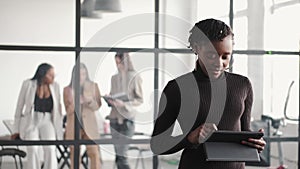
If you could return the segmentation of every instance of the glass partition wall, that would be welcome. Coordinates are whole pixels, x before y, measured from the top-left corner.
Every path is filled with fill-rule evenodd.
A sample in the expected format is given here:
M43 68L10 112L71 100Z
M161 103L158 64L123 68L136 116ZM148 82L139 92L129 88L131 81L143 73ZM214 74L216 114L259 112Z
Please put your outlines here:
M120 1L121 11L115 12L93 10L93 16L81 16L82 0L53 1L49 2L32 0L24 2L18 0L0 1L1 14L0 49L2 83L0 91L3 93L0 120L13 120L18 97L22 82L26 79L32 78L39 64L45 62L50 63L55 68L55 79L60 87L62 114L66 115L65 106L63 100L63 89L70 84L73 66L83 63L87 66L89 79L96 82L100 90L101 95L109 94L111 89L111 77L119 72L114 57L116 52L128 52L138 76L142 78L143 104L137 107L135 122L136 126L135 134L132 140L124 140L132 145L129 152L130 166L134 166L140 156L136 150L145 149L143 156L146 164L146 168L177 168L181 152L166 156L154 156L149 149L149 140L153 127L160 94L168 81L193 70L196 57L188 47L188 32L197 21L211 17L219 19L231 25L235 34L234 63L231 72L248 76L252 83L254 92L253 122L266 120L266 117L281 120L278 128L269 120L268 133L265 138L268 143L267 153L263 154L265 164L249 164L246 168L254 168L258 165L278 166L283 163L291 168L298 168L299 154L298 138L299 98L299 64L300 24L291 19L300 16L300 3L295 1L288 3L288 0L275 0L253 1L249 0L237 1L231 0L219 2L198 0L173 2L169 0L164 1L156 0L139 1L133 0ZM101 99L102 105L96 112L96 121L100 138L91 141L80 139L79 132L81 124L79 118L75 118L75 140L46 140L36 141L0 140L1 145L8 146L20 145L22 150L31 145L55 145L59 150L63 150L63 145L74 145L76 154L85 155L85 145L95 144L99 145L103 168L113 168L115 155L110 135L109 122L106 118L111 109L105 101ZM80 115L80 92L75 92L75 110ZM7 136L11 134L5 125L0 123L0 136ZM79 69L75 70L75 87L79 87ZM68 168L68 164L60 161L60 168ZM78 156L75 157L75 168L79 168ZM180 126L176 125L174 132L180 132ZM58 157L62 157L62 153L57 153Z

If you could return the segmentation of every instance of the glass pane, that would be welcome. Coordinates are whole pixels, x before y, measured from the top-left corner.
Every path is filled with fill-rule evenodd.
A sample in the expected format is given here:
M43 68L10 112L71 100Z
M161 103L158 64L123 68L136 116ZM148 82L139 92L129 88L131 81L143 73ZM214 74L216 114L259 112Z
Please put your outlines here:
M137 106L131 107L134 114L135 133L132 139L149 138L152 133L153 127L153 116L154 112L153 108L154 90L154 60L153 53L133 52L129 54L135 72L134 77L139 76L142 80L141 86L142 90L143 103ZM100 92L102 96L109 95L111 91L114 94L122 90L122 82L116 82L111 78L118 73L115 57L115 52L83 52L81 54L81 62L87 66L91 80L95 82L99 85ZM109 116L113 107L108 107L108 103L102 98L102 104L97 115L101 118L98 122L100 128L99 131L102 135L101 138L111 137L116 131L110 128L111 121L105 118ZM109 163L115 159L115 152L112 145L100 145L102 160L110 161L107 163L105 161L105 166L112 167L115 163ZM136 160L138 154L136 149L127 151L130 164ZM152 164L150 162L152 155L151 151L145 151L143 154L147 163ZM119 110L121 117L128 117L124 114L122 114L123 110ZM129 79L129 85L136 81L133 79ZM149 147L149 145L141 145L145 148ZM140 146L138 145L130 145L133 147ZM119 77L120 74L116 76L114 77ZM123 90L127 92L127 89Z
M275 7L273 11L271 1L266 1L265 12L265 24L264 22L265 28L265 50L282 50L299 51L299 45L300 27L300 23L288 18L294 18L300 16L300 3L288 4L284 5L277 1L276 2L279 6Z
M1 13L0 18L1 26L0 37L1 35L0 44L11 45L39 45L68 46L75 46L75 1L71 0L60 1L60 0L47 1L31 0L26 1L18 0L2 0L0 3L0 9Z
M186 49L189 45L188 41L188 37L190 29L194 26L195 22L205 19L213 17L221 20L227 23L229 23L228 15L229 11L229 1L215 1L217 0L209 1L198 0L194 1L179 1L175 3L170 0L165 1L161 1L160 5L161 5L160 11L161 13L159 22L160 26L159 33L160 33L159 46L162 48L181 48ZM218 4L217 6L214 4Z
M247 0L236 0L234 1L233 2L233 7L234 13L234 17L240 17L244 15L240 15L244 12L241 12L247 9Z
M247 49L248 37L247 39L248 34L248 30L247 23L248 25L247 14L247 1L245 0L236 0L238 1L233 1L233 13L234 11L233 27L232 27L234 34L234 40L235 44L234 45L234 49Z
M1 83L0 92L4 95L9 97L2 97L1 100L2 104L1 108L0 121L5 120L14 120L15 110L16 112L17 101L22 84L23 81L27 79L32 78L35 73L37 69L38 65L45 62L51 64L54 68L55 76L55 80L60 86L60 91L61 97L63 87L70 83L70 76L72 68L75 62L75 53L71 52L50 52L10 51L0 51L0 57L3 62L1 62L1 77L5 80ZM11 134L7 128L0 122L0 134ZM63 114L65 114L63 107Z
M233 74L234 73L236 73L241 75L246 76L248 75L248 71L247 67L248 69L247 63L248 65L248 56L246 55L233 54L233 56L232 56L234 60L232 67Z
M247 17L237 17L239 18L234 18L233 23L234 42L234 49L238 50L239 49L247 49L248 47L248 22Z
M180 48L185 49L189 46L188 39L189 31L193 26L192 22L189 21L184 19L180 18L180 15L178 15L160 14L159 21L160 19L159 25L160 23L159 36L159 47L164 48Z
M275 55L274 56L266 55L264 58L264 70L265 82L264 80L265 85L264 90L265 88L265 94L264 98L265 102L265 111L264 109L265 114L275 117L280 118L284 117L284 108L288 93L289 87L294 80L293 86L292 84L290 94L287 106L287 115L292 118L297 118L299 111L299 56Z
M149 48L154 47L154 1L125 0L127 1L121 1L121 12L115 13L103 13L102 18L94 19L95 18L82 17L81 40L82 46L105 47L132 47ZM96 13L98 12L94 11Z
M134 109L137 111L135 119L136 127L136 132L141 132L145 133L150 134L152 133L153 117L153 110L154 76L154 58L152 53L133 52L135 53L129 53L133 66L137 74L134 75L140 76L142 80L142 87L143 103ZM119 72L116 66L115 53L113 52L103 53L105 52L81 52L81 61L86 65L89 70L89 74L92 81L97 82L99 86L101 95L110 94L111 88L111 77ZM102 100L103 102L102 107L101 105L100 113L103 119L109 114L111 109L105 101L106 100ZM100 132L105 132L103 127L104 130Z
M185 54L169 53L159 54L159 89L161 93L162 91L169 81L174 79L180 76L192 71L195 67L196 57L196 55L192 54Z
M225 1L211 0L213 1L198 0L197 9L197 15L199 20L209 18L214 18L222 20L226 23L229 24L229 17L228 17L230 6L230 1L227 0Z
M235 2L238 6L243 6L242 9L236 9L234 6L234 21L233 28L235 35L235 40L236 42L235 49L245 49L264 50L287 51L299 51L299 43L300 25L299 23L287 18L293 18L300 15L300 3L295 1L289 1L289 3L285 0L279 1L248 1L248 3L243 1L237 3ZM278 33L283 32L285 33Z

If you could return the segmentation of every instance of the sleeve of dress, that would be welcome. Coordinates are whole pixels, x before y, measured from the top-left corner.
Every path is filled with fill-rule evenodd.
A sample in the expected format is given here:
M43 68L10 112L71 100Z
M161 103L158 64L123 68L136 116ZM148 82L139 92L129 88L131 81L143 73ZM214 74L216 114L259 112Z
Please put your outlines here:
M178 117L180 106L180 97L181 97L178 86L175 81L170 81L167 85L163 91L160 99L158 115L155 121L154 128L151 140L151 147L152 151L156 154L169 154L177 152L186 147L191 145L191 144L184 135L172 136L173 128L174 130L175 123Z
M251 131L250 123L251 121L251 113L253 102L253 91L251 83L247 77L246 79L246 96L244 102L244 110L243 114L241 118L241 130L244 131Z

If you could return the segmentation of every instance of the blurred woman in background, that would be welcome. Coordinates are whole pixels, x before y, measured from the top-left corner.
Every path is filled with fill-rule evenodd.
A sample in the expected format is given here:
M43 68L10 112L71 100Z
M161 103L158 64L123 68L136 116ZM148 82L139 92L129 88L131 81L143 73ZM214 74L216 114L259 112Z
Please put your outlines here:
M141 78L134 69L128 53L117 53L115 56L115 61L118 71L118 73L112 76L111 81L111 85L110 96L117 96L126 95L128 99L124 100L118 99L111 99L107 101L111 107L111 114L106 118L110 120L112 138L118 140L125 138L130 138L133 136L135 127L134 125L135 111L134 112L135 107L140 105L143 101L142 84L142 80ZM129 146L125 144L117 144L114 145L116 156L116 163L118 169L129 169L127 158L127 153Z
M44 63L39 65L33 78L24 81L18 98L17 106L15 114L14 125L14 134L12 135L12 139L20 138L26 140L49 140L62 139L62 118L59 86L54 80L54 68L50 64ZM43 146L44 154L44 169L57 169L57 162L55 149L57 148L53 145ZM41 169L40 157L38 153L38 146L27 146L27 158L28 160L25 167L27 169Z
M65 109L67 113L67 121L65 133L65 139L74 139L74 129L75 109L74 102L75 90L81 90L80 91L80 101L81 107L80 105L81 111L78 113L82 116L79 117L80 123L80 138L89 140L98 139L101 137L98 131L98 126L97 119L95 114L101 105L101 97L99 89L97 83L90 80L87 68L84 63L80 63L80 89L75 89L75 65L73 69L71 81L69 85L65 87L63 93ZM91 169L100 169L100 151L98 145L86 145L87 154L91 161ZM71 169L75 168L74 167L74 148L72 145L70 148Z

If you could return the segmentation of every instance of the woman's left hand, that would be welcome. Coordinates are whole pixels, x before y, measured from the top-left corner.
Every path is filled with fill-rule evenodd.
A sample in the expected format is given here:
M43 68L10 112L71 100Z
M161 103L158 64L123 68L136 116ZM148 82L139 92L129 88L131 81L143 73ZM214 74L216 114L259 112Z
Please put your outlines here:
M249 138L248 141L242 141L242 145L243 144L253 147L257 149L260 154L262 150L263 151L266 144L265 140L262 138L259 139ZM265 130L261 129L258 131L264 133L264 131Z

